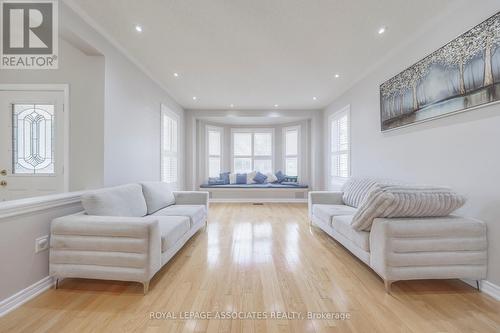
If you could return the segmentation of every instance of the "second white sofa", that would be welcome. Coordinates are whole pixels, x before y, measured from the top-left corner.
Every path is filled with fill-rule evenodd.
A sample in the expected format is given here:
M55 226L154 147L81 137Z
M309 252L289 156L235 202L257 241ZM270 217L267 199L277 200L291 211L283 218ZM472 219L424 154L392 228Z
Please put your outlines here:
M64 278L89 278L141 282L144 287L144 294L148 291L150 280L182 247L198 230L206 225L208 209L208 192L170 191L167 184L159 182L144 182L140 184L131 184L89 192L82 196L82 202L85 212L55 219L51 225L50 255L49 266L50 275L58 280Z
M428 279L448 279L453 278L479 280L486 278L487 266L487 245L486 224L476 219L452 215L433 217L394 217L374 218L370 230L360 230L352 225L353 219L363 201L369 194L371 181L364 179L351 179L344 192L309 192L309 215L311 222L327 233L374 270L384 281L387 292L390 292L391 284L399 280ZM359 204L345 204L346 197Z

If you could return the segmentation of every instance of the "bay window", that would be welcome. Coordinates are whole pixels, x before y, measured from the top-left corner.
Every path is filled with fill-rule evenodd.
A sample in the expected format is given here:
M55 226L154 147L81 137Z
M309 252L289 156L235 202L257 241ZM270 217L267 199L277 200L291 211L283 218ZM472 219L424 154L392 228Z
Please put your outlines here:
M207 126L206 134L206 138L207 146L206 148L208 165L207 166L208 173L208 177L219 177L221 172L222 156L222 135L222 128L217 127Z
M299 145L300 139L300 126L284 127L283 130L284 152L284 171L287 176L298 176L299 174L300 149Z

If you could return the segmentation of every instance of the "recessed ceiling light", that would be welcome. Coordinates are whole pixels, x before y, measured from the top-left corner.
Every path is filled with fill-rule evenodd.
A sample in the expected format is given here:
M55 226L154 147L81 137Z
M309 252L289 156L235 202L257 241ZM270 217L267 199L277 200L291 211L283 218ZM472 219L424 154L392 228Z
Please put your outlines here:
M384 26L380 27L378 30L378 34L382 34L385 33L387 28Z
M179 77L179 74L175 72L176 73L173 73L174 78L175 77Z
M317 99L318 98L314 96L314 97L311 98L316 101Z
M276 108L280 106L277 104L274 105L275 109Z
M341 76L339 74L335 74L334 76L335 78L339 78Z
M191 98L196 101L198 99L196 98L198 97L194 96Z
M234 106L234 104L230 104L230 107L233 108Z
M137 26L136 24L135 29L137 32L142 32L143 31L142 26L138 25Z

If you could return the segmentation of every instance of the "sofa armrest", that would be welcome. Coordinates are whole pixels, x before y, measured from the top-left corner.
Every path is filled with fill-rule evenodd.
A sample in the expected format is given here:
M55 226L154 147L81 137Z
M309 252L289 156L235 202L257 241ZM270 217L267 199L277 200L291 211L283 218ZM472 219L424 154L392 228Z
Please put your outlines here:
M343 205L343 192L323 191L312 191L308 193L308 205L309 219L313 218L312 217L312 205L317 204L330 204Z
M143 281L148 281L161 267L161 236L158 219L151 217L124 217L102 216L92 216L81 214L58 217L51 222L51 236L50 245L51 253L50 264L74 264L74 262L64 262L67 251L71 251L73 257L79 256L78 263L82 265L95 265L95 258L87 257L88 251L94 251L104 256L112 254L116 255L121 254L138 254L144 259L141 264L134 263L135 267L143 270ZM107 266L113 266L113 263L106 263Z
M205 191L174 191L175 203L177 205L205 205L208 211L209 199L209 192Z
M431 279L436 278L462 278L474 280L479 280L486 277L487 261L487 231L485 222L470 218L451 215L443 217L375 218L370 233L370 266L385 280Z

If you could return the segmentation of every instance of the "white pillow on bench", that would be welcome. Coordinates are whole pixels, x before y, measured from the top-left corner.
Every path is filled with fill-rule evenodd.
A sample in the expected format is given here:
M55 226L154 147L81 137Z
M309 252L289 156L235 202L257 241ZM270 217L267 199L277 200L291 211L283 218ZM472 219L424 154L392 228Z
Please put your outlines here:
M353 218L351 225L358 231L364 230L369 232L374 218L419 217L435 217L446 216L464 205L466 201L465 197L456 193L449 188L428 186L382 185L378 184L372 186L370 191L360 206Z

